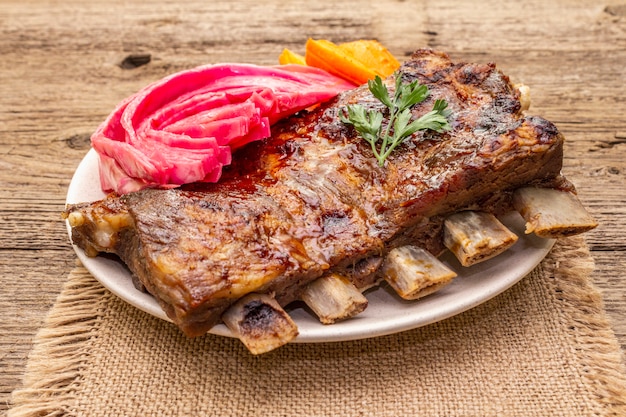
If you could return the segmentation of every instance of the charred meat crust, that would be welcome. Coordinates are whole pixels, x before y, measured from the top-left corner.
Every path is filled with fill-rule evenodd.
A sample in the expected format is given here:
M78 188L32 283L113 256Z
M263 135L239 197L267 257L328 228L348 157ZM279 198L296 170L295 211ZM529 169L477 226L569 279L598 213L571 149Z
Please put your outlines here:
M193 184L170 190L149 189L119 197L112 196L94 206L127 212L130 220L112 249L93 245L94 226L86 223L74 228L73 241L81 247L117 253L187 335L201 335L217 323L223 310L248 292L272 292L283 305L297 298L304 285L330 271L341 271L365 287L372 284L372 274L365 277L353 274L360 261L378 258L397 246L416 242L433 253L443 251L441 226L446 215L467 208L500 213L511 209L511 193L523 184L568 189L574 188L560 174L564 139L553 124L539 117L525 117L521 112L519 93L493 64L455 64L443 53L420 49L402 68L402 77L408 81L416 79L430 88L430 98L412 109L416 117L430 110L435 99L446 99L452 112L452 130L446 133L418 132L391 154L383 168L379 167L367 143L359 139L352 128L341 123L337 116L349 102L380 108L365 86L340 95L337 99L309 113L305 112L275 125L272 137L241 149L219 184ZM89 205L70 206L66 212L97 210Z

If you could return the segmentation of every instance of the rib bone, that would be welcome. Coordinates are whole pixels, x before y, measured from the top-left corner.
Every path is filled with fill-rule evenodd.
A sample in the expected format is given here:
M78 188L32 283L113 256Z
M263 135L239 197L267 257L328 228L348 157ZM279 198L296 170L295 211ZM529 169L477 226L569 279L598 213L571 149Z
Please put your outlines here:
M306 287L301 298L315 313L323 324L332 324L338 321L355 316L364 310L368 306L368 301L354 284L350 282L347 278L335 273L333 273L317 279Z
M382 272L385 279L403 299L414 300L430 294L438 290L449 283L457 274L451 270L434 256L426 250L413 246L408 245L391 250L382 266Z
M252 354L262 354L277 348L293 340L299 333L296 325L288 314L282 308L274 298L266 294L251 293L243 297L228 309L222 317L224 323L244 344Z
M462 265L466 267L491 258L510 248L519 238L490 213L471 211L463 211L449 216L444 223L444 245L455 255Z
M545 238L556 238L569 236L585 232L596 227L597 223L589 214L575 195L569 192L546 188L527 187L516 190L513 196L513 205L526 221L526 234L534 232L538 236Z
M519 99L520 101L521 107L520 111L525 111L529 109L531 104L530 88L527 86L523 84L518 84L513 87L515 88L519 91L520 95Z

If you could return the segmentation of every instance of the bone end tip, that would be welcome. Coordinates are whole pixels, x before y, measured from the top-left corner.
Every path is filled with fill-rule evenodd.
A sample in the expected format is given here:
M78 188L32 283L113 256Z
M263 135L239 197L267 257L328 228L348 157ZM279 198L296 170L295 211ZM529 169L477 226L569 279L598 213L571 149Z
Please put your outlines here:
M248 294L228 309L222 318L227 327L240 339L252 354L257 355L266 353L290 342L298 336L297 326L288 314L282 308L274 298L266 294Z
M392 250L387 257L383 265L382 273L385 279L401 298L408 300L416 300L437 291L450 283L457 274L440 261L433 255L424 249L413 246L404 246Z
M321 323L326 324L333 324L339 321L354 317L366 309L368 301L358 288L346 278L338 274L330 274L314 281L306 288L302 295L302 299L314 312L318 317Z

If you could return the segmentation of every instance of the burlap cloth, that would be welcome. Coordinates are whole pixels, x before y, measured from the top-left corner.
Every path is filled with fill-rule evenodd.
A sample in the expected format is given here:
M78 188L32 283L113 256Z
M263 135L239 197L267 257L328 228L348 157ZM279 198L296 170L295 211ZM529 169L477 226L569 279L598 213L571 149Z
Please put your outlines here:
M593 263L583 239L578 237L559 241L543 263L510 290L465 313L429 326L389 336L358 341L321 344L292 344L260 357L251 356L238 340L211 335L194 339L185 338L173 325L136 310L102 288L81 266L74 270L36 339L24 379L24 387L14 392L9 417L36 416L454 416L626 416L626 374L619 346L605 316L600 295L589 280Z

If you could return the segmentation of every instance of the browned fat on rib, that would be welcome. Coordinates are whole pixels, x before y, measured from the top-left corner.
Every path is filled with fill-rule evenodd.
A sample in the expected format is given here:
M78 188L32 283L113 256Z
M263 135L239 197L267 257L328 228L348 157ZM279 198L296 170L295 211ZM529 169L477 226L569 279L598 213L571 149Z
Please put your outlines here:
M184 332L190 336L202 334L219 321L222 311L247 293L274 293L282 305L296 299L308 282L334 271L348 277L359 261L386 254L390 249L410 243L436 253L442 250L442 222L447 215L467 208L499 213L510 208L511 193L525 184L571 189L571 185L560 176L563 138L554 125L542 118L522 116L519 93L493 65L453 64L445 54L421 49L402 68L404 82L416 79L430 88L431 96L412 110L416 118L430 110L435 99L446 98L453 113L450 122L453 129L447 133L419 132L395 150L380 168L369 146L336 116L347 104L356 103L383 110L365 86L344 94L333 102L275 125L273 137L240 150L219 184L195 184L172 190L145 190L101 203L126 210L131 221L119 231L113 251L121 257ZM87 222L74 229L74 242L89 242L95 239L83 236L94 230ZM395 82L390 78L387 83L391 90ZM83 206L77 210L89 212L91 208Z

